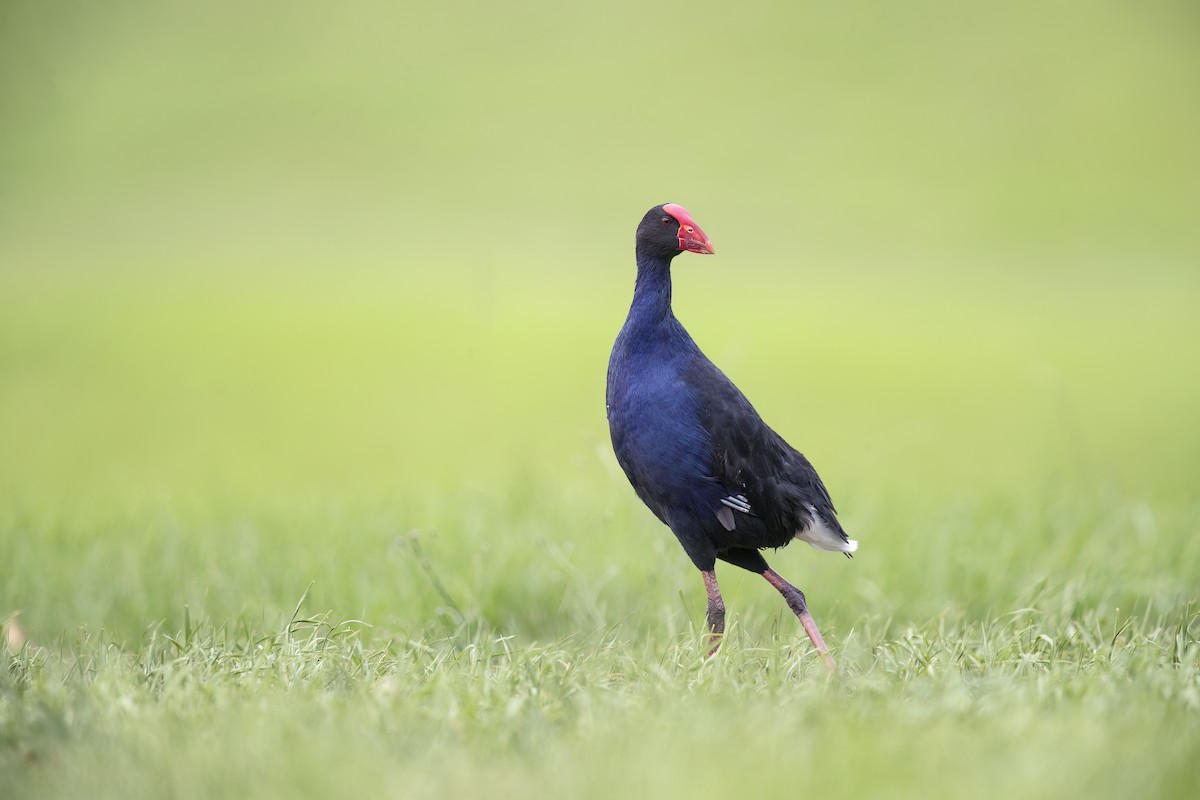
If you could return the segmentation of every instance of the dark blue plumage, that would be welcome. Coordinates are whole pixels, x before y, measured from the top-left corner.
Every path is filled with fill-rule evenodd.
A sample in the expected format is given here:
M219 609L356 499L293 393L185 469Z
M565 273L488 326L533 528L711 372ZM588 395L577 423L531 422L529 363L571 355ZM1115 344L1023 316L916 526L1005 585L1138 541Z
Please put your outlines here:
M671 260L683 250L712 254L712 244L683 208L667 203L651 209L636 230L637 279L629 314L613 348L608 368L607 408L614 453L640 499L672 530L705 579L709 597L708 618L714 653L724 628L724 607L714 574L716 558L760 574L775 586L800 618L815 647L832 664L801 593L769 568L759 549L781 547L798 537L819 549L850 553L856 548L838 523L833 503L812 465L767 425L733 383L707 359L671 311Z

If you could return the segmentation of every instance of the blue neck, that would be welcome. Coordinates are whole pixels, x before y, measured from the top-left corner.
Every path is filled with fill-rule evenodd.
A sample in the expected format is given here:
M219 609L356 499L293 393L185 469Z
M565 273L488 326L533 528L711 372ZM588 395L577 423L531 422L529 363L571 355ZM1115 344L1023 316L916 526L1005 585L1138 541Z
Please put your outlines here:
M633 298L629 315L630 320L654 324L674 319L671 305L672 291L670 268L671 259L663 256L637 252L637 265L638 269Z

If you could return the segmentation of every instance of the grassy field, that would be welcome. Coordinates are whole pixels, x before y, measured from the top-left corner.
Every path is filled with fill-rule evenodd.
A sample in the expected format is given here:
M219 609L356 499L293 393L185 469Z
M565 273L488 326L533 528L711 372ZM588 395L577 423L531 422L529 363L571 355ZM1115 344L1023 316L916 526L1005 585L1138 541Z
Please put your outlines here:
M1194 14L1182 4L883 4L870 11L817 4L618 4L610 11L520 2L499 7L221 8L120 1L99 9L29 0L0 14L0 798L441 797L711 797L789 792L861 797L1191 797L1200 783L1200 378L1193 364L1200 339L1200 115ZM791 613L760 577L720 570L731 625L719 656L705 660L703 583L671 535L638 503L610 452L602 401L606 358L632 291L632 228L652 203L684 203L717 244L718 255L677 261L675 309L703 348L821 471L860 550L852 561L797 546L767 556L806 596L840 667L829 676Z

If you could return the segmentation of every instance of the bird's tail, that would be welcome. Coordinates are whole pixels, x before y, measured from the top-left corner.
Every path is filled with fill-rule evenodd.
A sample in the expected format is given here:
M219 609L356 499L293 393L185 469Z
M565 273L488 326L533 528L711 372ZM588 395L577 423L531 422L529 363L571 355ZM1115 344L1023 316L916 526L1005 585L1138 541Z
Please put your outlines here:
M795 538L805 542L816 549L829 552L840 552L850 557L857 550L858 542L849 538L835 517L822 515L814 506L808 506L810 524L795 533Z

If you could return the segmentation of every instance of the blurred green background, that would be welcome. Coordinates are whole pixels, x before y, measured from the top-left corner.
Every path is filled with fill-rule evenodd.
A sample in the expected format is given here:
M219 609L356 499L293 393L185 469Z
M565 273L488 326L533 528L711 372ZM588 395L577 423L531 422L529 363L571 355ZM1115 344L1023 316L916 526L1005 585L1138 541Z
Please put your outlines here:
M1191 796L1197 782L1200 405L1200 7L1193 1L986 2L382 3L0 0L0 631L0 794L33 797L461 796L486 785L505 795L561 797L774 795L786 790L861 797ZM779 431L817 464L861 550L852 562L793 546L770 562L805 592L842 669L826 683L793 616L759 577L721 568L731 628L719 658L704 660L701 581L673 538L636 499L610 453L604 407L606 358L632 296L634 227L648 207L667 200L685 205L716 243L717 255L676 260L675 309L695 338Z
M66 544L7 546L12 563L70 564L76 540L120 549L126 525L101 538L98 523L182 508L227 517L336 505L396 508L397 526L442 529L477 496L504 505L585 498L546 531L548 540L593 548L597 560L632 569L652 543L675 546L633 499L610 454L602 399L606 357L632 293L632 230L647 207L666 200L686 205L718 245L715 258L682 257L676 264L676 312L773 425L817 463L866 553L932 549L920 530L940 508L1032 504L1098 492L1145 504L1190 502L1200 461L1200 383L1194 361L1200 334L1200 60L1194 3L962 3L299 3L5 2L0 10L0 490L12 540L62 526ZM80 602L27 617L53 634L90 619L136 634L151 616L175 618L183 602L165 595L114 620ZM597 545L591 519L606 513L638 527ZM317 529L294 542L320 562L342 558ZM8 580L4 603L27 608L38 579ZM252 556L218 548L197 561L217 572ZM290 578L286 606L309 577ZM954 554L978 541L964 530ZM496 530L497 547L521 533Z

